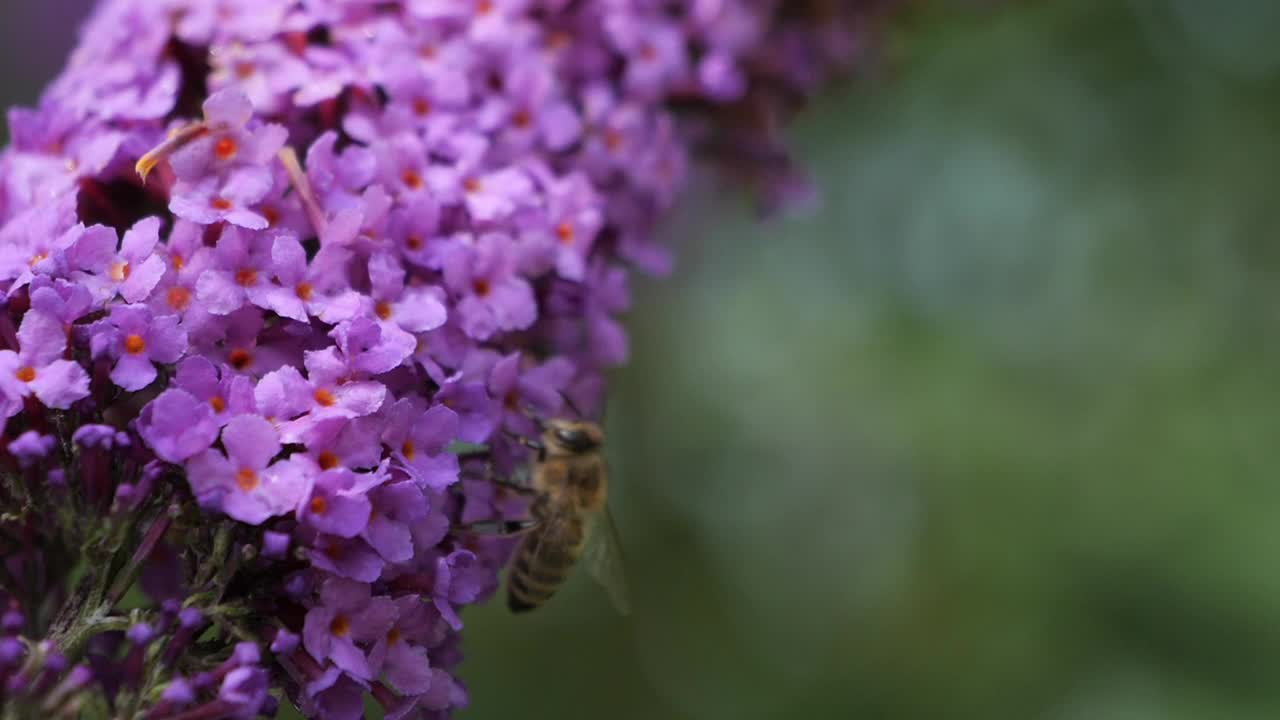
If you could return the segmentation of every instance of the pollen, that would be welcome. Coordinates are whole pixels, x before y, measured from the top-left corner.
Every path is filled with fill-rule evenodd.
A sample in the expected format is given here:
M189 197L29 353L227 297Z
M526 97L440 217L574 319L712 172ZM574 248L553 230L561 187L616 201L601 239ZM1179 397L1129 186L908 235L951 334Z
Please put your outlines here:
M432 106L430 102L423 98L416 98L412 104L412 108L415 115L419 117L427 117L432 111Z
M350 621L345 615L336 615L331 622L329 627L331 634L337 637L344 637L348 635L350 631Z
M235 275L235 280L237 284L243 287L250 287L258 284L258 273L254 270L250 268L245 268L237 271Z
M329 470L337 467L340 463L340 459L333 451L322 451L318 458L318 464L322 470Z
M260 483L258 475L254 470L247 468L243 468L236 473L236 484L243 492L250 492L257 488Z
M110 278L115 282L122 282L129 277L131 270L130 263L126 261L117 261L110 266L109 273Z
M212 200L210 204L213 209L224 212L233 209L233 203L228 199L220 197L217 197Z
M396 645L401 639L401 634L399 630L393 627L386 635L386 640L388 645Z
M244 371L253 364L254 358L253 354L249 350L242 348L236 348L229 353L228 358L229 363L237 370Z
M232 137L222 137L214 144L214 154L220 160L225 161L229 161L235 158L239 151L238 143Z
M462 184L464 190L468 193L474 194L479 192L483 189L483 185L479 179L471 177L464 180Z
M330 407L336 404L337 400L332 391L324 388L320 388L315 391L313 396L316 403L324 407Z
M226 408L226 402L220 395L215 395L210 398L209 403L215 413L222 413Z
M327 501L323 496L317 495L311 499L308 505L309 510L312 514L321 515L325 514L328 509Z
M130 334L125 338L124 345L126 352L132 355L137 355L143 352L146 348L146 344L145 340L141 335L135 334Z
M416 455L416 449L412 441L407 440L402 444L401 451L405 459L412 460Z
M490 284L487 279L480 278L473 281L472 288L474 293L482 298L488 296L492 289Z
M166 291L166 302L174 311L183 311L189 306L192 299L192 294L190 290L181 286L175 286Z
M307 302L312 299L314 292L313 286L307 282L300 282L295 288L295 295L302 301Z
M269 227L274 227L278 224L282 217L280 210L272 206L267 206L262 209L262 215L266 218Z
M33 266L48 258L49 256L48 252L42 251L35 254L30 258L29 263L30 266Z
M423 239L417 235L412 234L406 237L406 247L410 250L417 251L422 249L424 245Z
M35 380L37 376L36 370L30 366L25 366L16 371L15 375L18 380L25 383L29 383Z
M175 252L170 255L170 260L172 267L176 270L182 270L185 265L185 258L180 254Z
M389 320L393 314L393 309L390 303L382 301L376 304L375 309L375 313L381 320Z

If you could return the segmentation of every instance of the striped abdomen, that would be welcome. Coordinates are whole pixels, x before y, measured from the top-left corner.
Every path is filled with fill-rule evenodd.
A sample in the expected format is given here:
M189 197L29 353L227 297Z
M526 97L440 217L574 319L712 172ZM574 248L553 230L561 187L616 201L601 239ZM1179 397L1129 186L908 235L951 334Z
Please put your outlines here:
M523 539L514 556L508 580L508 606L512 612L522 612L534 609L546 603L565 582L572 567L581 554L585 543L584 525L579 518L574 517L543 523Z

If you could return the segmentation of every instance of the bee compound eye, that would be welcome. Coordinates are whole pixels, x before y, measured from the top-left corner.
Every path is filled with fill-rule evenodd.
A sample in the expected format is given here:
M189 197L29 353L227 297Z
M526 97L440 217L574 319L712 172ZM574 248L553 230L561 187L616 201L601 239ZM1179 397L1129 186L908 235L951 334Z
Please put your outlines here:
M583 451L589 449L593 444L589 435L585 432L581 430L569 428L560 428L555 431L556 438L567 448L574 451Z

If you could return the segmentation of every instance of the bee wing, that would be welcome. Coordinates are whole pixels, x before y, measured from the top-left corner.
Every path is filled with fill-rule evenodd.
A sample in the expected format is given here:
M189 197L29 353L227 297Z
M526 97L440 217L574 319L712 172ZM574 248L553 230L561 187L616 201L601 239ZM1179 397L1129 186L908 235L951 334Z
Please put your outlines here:
M629 615L631 610L630 601L621 542L612 515L607 506L596 518L585 554L585 563L592 577L607 590L616 609L623 615Z

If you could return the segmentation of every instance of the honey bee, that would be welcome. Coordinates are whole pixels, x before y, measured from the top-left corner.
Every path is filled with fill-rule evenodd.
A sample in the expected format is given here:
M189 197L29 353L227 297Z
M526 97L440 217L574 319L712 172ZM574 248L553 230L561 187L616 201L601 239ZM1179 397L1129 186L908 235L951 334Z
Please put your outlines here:
M508 575L508 606L512 612L525 612L544 605L565 582L572 567L581 558L592 576L606 588L616 608L625 616L630 610L617 530L607 505L608 474L603 452L604 433L597 424L584 421L557 419L546 422L540 442L528 443L537 454L531 468L530 483L535 499L531 509L533 524L516 549Z

